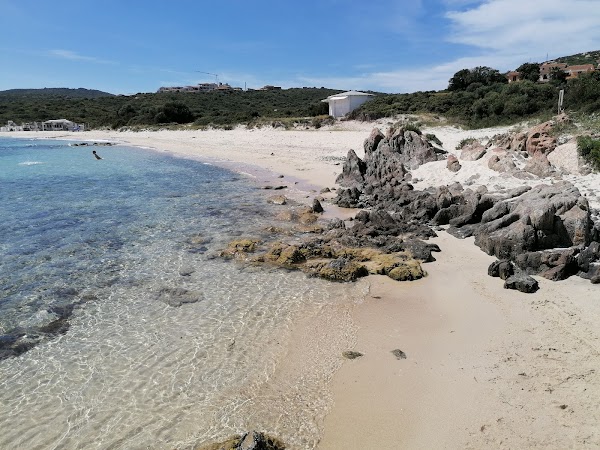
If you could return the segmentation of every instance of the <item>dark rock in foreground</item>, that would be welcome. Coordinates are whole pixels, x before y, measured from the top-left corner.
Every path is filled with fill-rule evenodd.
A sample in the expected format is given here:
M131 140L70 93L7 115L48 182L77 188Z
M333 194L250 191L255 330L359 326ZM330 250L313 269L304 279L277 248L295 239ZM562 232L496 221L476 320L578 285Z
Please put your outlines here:
M530 276L522 274L518 274L510 277L505 281L504 288L518 290L525 293L534 293L539 289L538 282Z

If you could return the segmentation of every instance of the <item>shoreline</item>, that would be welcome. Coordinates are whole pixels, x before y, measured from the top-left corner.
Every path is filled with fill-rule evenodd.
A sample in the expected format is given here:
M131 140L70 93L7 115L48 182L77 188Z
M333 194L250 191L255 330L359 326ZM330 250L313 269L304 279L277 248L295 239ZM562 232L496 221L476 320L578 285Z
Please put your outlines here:
M596 328L600 317L600 302L593 300L597 290L587 281L575 277L555 283L536 276L541 289L533 296L503 289L501 281L487 276L487 266L493 259L467 239L461 241L441 231L435 241L443 252L436 255L437 262L422 265L430 276L418 281L398 283L384 277L372 276L366 280L371 289L362 304L347 306L350 321L356 329L355 350L366 354L359 360L343 361L327 387L333 394L333 405L327 412L319 448L482 448L504 446L512 448L600 447L600 413L595 406L600 400L600 334ZM329 130L289 131L268 129L238 130L131 132L95 131L80 133L3 133L5 137L111 141L209 162L241 173L246 169L260 184L299 180L294 189L298 196L318 196L319 187L331 187L341 168L338 164L351 147L362 158L362 143L375 123L345 131ZM389 352L399 348L407 354L407 360L398 360ZM289 352L310 357L292 342ZM328 204L324 207L331 215L337 207ZM294 366L282 362L281 373ZM463 131L465 137L474 133Z

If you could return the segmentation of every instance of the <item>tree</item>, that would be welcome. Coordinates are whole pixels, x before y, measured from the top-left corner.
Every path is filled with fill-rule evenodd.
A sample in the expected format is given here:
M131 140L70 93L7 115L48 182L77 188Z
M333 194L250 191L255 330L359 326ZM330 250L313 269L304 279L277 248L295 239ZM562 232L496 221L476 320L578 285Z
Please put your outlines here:
M566 82L567 74L564 70L558 67L552 67L549 74L550 80L551 80L559 84L562 84Z
M539 80L540 74L540 68L538 63L525 63L518 67L516 71L520 73L521 79L536 82Z
M504 75L500 74L498 70L485 66L480 66L470 69L463 69L455 73L453 77L449 81L448 91L457 91L466 90L472 83L480 83L484 86L488 86L497 83L507 83L508 81Z

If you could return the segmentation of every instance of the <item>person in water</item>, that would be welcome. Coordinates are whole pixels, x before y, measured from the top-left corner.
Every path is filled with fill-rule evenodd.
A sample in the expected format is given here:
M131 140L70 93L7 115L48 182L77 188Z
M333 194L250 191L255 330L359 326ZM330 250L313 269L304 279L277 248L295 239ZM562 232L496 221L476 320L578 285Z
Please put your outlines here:
M97 154L95 150L92 152L95 157L97 160L101 160L102 158Z

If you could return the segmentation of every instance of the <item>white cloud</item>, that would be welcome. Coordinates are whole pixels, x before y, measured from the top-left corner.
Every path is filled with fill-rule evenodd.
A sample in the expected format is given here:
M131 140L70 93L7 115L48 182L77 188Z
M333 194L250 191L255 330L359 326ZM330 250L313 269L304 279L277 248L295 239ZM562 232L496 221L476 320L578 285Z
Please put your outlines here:
M450 9L462 7L462 11L450 11L445 16L451 23L451 34L446 37L448 41L470 47L470 56L451 59L440 64L381 72L373 72L351 77L299 77L290 83L353 89L369 89L387 92L409 92L447 88L448 80L459 70L479 66L488 66L504 72L515 68L525 62L543 62L547 56L551 58L598 49L600 41L600 5L598 0L544 0L542 5L540 1L524 0L442 0Z
M81 55L75 52L68 50L60 49L57 49L49 51L50 56L66 59L74 61L83 61L96 63L103 64L116 64L115 62L101 59L96 57L87 56Z
M513 55L521 57L524 53L537 60L543 60L546 54L557 57L589 50L595 50L600 40L600 6L597 0L543 0L545 2L517 0L488 0L478 6L462 11L451 11L445 15L452 23L453 32L448 38L450 42L464 44L487 52L492 51L504 55Z

